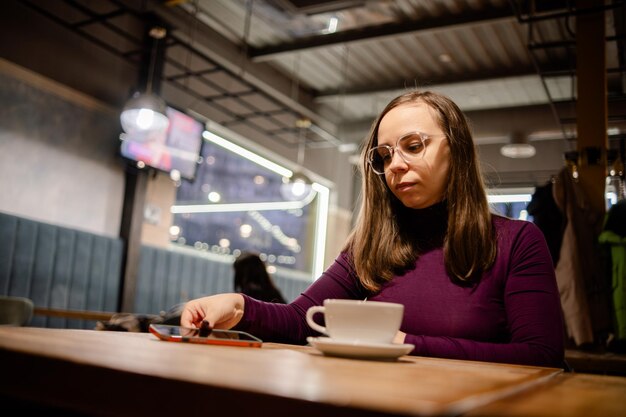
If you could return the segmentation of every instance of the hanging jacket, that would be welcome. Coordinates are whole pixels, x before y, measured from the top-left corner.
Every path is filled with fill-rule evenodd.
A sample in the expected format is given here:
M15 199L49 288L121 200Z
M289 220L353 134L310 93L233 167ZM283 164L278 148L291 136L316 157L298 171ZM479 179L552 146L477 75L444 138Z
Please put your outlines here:
M611 277L612 291L613 311L615 323L615 335L616 339L626 339L626 237L622 237L612 231L606 230L599 235L599 241L604 244L610 245L611 262L612 268Z
M527 207L528 214L533 216L533 221L543 233L549 248L554 266L558 263L564 228L564 218L554 200L553 191L553 183L549 181L546 185L536 187L531 199Z
M611 207L607 215L604 230L599 237L599 242L609 247L611 270L610 276L612 297L612 307L613 313L615 338L619 340L626 340L626 229L626 200L621 200Z
M604 272L604 266L600 258L601 250L597 239L602 230L604 213L596 213L590 205L582 188L572 177L568 169L564 167L559 174L553 188L554 200L566 219L566 223L558 262L555 269L567 333L577 345L593 343L606 336L611 330L610 291Z

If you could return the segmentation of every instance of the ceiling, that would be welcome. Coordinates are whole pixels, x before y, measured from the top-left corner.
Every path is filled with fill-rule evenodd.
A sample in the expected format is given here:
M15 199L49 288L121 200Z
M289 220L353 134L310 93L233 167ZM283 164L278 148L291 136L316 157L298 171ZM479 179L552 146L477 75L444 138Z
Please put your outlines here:
M576 16L591 10L574 8L574 1L478 0L328 0L60 0L56 1L22 0L22 4L138 67L146 52L144 35L151 20L169 28L165 42L162 73L155 82L168 102L176 102L175 96L186 95L179 105L253 140L263 137L269 144L294 149L304 142L308 149L332 148L350 154L365 136L373 119L392 97L414 87L437 90L451 97L469 116L482 157L498 176L500 186L534 185L552 175L562 163L564 152L576 148L575 110ZM618 148L626 128L626 113L624 97L624 21L626 10L623 1L612 0L591 9L603 11L605 17L610 146ZM527 162L502 160L496 150L514 134L521 134L547 150Z
M263 1L199 0L195 2L179 2L187 11L243 49L252 62L266 62L279 69L312 95L316 113L332 123L341 140L355 141L364 137L360 126L367 126L390 99L408 88L432 88L449 95L467 112L572 102L575 97L575 9L572 1L522 1L492 0L461 1L455 0L420 1L305 1L273 0ZM616 38L616 21L624 17L624 3L616 1L604 7L607 32L606 42L609 97L616 99L623 97L623 39ZM553 135L575 137L572 114L565 109L555 109ZM524 133L547 136L545 129ZM562 120L558 110L569 115L568 120ZM479 135L478 142L495 139ZM503 134L499 141L507 140L508 135Z

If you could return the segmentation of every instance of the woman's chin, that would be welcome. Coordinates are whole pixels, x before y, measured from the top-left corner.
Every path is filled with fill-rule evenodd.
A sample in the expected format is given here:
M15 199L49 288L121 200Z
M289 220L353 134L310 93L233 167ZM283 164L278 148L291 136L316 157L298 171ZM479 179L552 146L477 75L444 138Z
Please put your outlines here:
M418 210L427 208L432 206L438 202L434 201L418 201L412 200L410 201L402 201L403 205L408 208L411 209Z
M432 202L416 203L415 202L405 203L404 203L403 201L404 206L411 209L416 210L421 210L429 207L436 203Z

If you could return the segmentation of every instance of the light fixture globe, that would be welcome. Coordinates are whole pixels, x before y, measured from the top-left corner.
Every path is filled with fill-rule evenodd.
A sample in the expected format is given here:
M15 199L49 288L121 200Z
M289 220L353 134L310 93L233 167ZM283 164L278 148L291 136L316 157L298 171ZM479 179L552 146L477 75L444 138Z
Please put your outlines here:
M509 158L519 159L532 157L536 154L536 150L534 146L528 143L527 135L521 132L513 132L510 136L510 143L502 146L500 149L501 156L502 155Z
M310 179L305 175L299 172L294 174L290 179L281 186L281 193L284 198L289 201L301 201L308 200L313 192L312 183Z
M149 93L136 93L126 104L121 114L120 119L123 130L128 133L137 131L164 130L169 126L169 120L166 114L166 105L165 101L155 94Z
M530 144L508 144L502 146L500 149L501 156L502 155L509 158L519 159L532 157L536 154L536 150L534 146Z

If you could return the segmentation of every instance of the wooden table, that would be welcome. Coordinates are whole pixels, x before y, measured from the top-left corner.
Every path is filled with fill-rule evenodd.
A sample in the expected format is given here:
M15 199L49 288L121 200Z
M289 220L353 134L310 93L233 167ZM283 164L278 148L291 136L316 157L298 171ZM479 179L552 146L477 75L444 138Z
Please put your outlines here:
M588 415L589 410L603 412L597 415L620 415L617 409L594 404L597 398L610 402L617 394L626 399L626 385L621 378L564 375L558 369L404 356L397 361L386 362L325 357L311 347L265 343L262 349L161 342L149 334L82 330L0 327L0 401L21 408L29 406L88 415L217 415L240 416L370 416L393 415L529 415L528 406L542 408L552 393L559 395L566 414L558 412L537 415ZM589 388L608 395L597 397L578 396L570 402L566 399ZM607 380L618 380L618 388L608 393L604 390Z
M495 417L499 416L522 417L587 417L626 416L626 377L621 377L586 374L567 373L560 375L543 385L534 387L526 392L503 399L467 413L467 416Z

